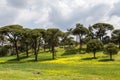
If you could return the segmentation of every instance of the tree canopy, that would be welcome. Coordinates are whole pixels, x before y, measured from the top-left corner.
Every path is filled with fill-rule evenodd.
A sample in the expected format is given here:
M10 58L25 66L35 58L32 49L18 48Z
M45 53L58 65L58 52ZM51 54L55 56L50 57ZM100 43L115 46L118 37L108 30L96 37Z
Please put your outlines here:
M96 37L97 38L102 41L104 36L106 36L108 30L112 31L114 29L113 25L106 23L97 23L93 25L92 28L94 29L92 29L94 34Z
M91 39L87 44L87 51L89 52L93 52L94 54L94 58L96 58L95 54L97 53L95 52L102 50L103 48L103 43L100 41L96 39Z
M104 54L110 55L110 60L112 60L112 55L114 55L118 53L118 48L114 43L110 43L106 45L104 49Z

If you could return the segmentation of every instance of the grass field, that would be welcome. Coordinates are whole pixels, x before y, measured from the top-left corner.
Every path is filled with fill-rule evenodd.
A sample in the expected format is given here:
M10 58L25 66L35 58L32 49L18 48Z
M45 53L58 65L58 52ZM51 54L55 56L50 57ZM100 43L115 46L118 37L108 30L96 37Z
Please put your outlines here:
M39 53L39 60L38 62L34 62L34 56L32 55L31 54L29 58L24 57L24 55L21 55L22 59L19 62L15 60L16 56L12 56L2 57L0 59L0 80L120 80L120 53L116 55L113 56L114 60L113 61L109 61L109 56L102 54L102 52L98 52L96 55L97 57L98 58L94 59L91 57L94 55L86 53L81 54L77 53L75 54L67 55L66 52L61 48L62 49L57 49L56 56L57 57L55 60L51 60L51 53L47 52L43 53ZM39 73L39 74L36 73L40 72ZM66 55L64 55L65 53Z

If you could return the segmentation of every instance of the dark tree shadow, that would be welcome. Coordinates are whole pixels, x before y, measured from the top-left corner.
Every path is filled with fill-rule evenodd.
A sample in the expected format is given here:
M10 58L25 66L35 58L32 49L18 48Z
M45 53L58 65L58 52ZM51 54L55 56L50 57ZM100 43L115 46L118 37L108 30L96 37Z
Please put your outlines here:
M13 58L13 59L8 60L5 62L21 62L16 59L18 58ZM26 56L23 56L19 58L21 59L19 60L23 59L30 58Z
M23 63L34 62L40 62L54 60L51 58L38 58L38 61L35 61L34 57L30 59L26 60L21 60L25 58L27 57L22 57L22 59L21 57L19 62L16 58L8 60L4 62L0 62L0 64L13 63L17 63L15 64L19 63Z
M92 57L88 57L90 58L83 58L80 60L90 60L97 59L97 56L96 58Z
M110 60L112 59L102 59L97 61L102 62L104 62L115 61L114 59Z

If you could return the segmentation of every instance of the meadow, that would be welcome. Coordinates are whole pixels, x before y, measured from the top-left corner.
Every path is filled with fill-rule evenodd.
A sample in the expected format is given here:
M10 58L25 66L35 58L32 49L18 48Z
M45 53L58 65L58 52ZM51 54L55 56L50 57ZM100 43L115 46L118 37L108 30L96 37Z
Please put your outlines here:
M34 56L32 53L27 59L24 54L23 52L21 55L21 60L19 61L15 60L16 56L12 56L0 57L0 80L119 80L120 78L120 52L116 55L113 56L114 60L110 61L108 55L104 55L102 52L98 52L96 55L97 58L95 59L91 58L93 57L93 54L91 53L85 53L84 51L81 53L80 53L73 51L66 51L62 48L56 48L57 52L56 53L56 59L54 60L51 59L51 53L49 52L40 52L38 56L39 56L38 60L36 63L34 60Z

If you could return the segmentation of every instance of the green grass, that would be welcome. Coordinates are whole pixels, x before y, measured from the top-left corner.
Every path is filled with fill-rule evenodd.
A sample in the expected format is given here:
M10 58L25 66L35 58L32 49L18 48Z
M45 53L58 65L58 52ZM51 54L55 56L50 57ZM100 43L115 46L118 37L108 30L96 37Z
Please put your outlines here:
M98 52L96 55L97 58L95 59L92 58L92 52L91 54L85 53L87 54L79 54L79 53L68 55L66 53L63 49L57 48L56 58L55 60L51 60L51 53L47 52L43 53L39 53L39 57L38 62L35 62L34 59L34 55L30 55L30 57L28 58L23 57L25 55L21 55L22 59L19 62L15 60L16 56L12 56L2 57L0 59L0 80L119 80L120 78L120 53L116 55L113 56L114 60L115 61L109 61L109 57L101 53L103 52ZM36 72L40 72L40 74L33 74ZM67 55L62 55L65 54Z

